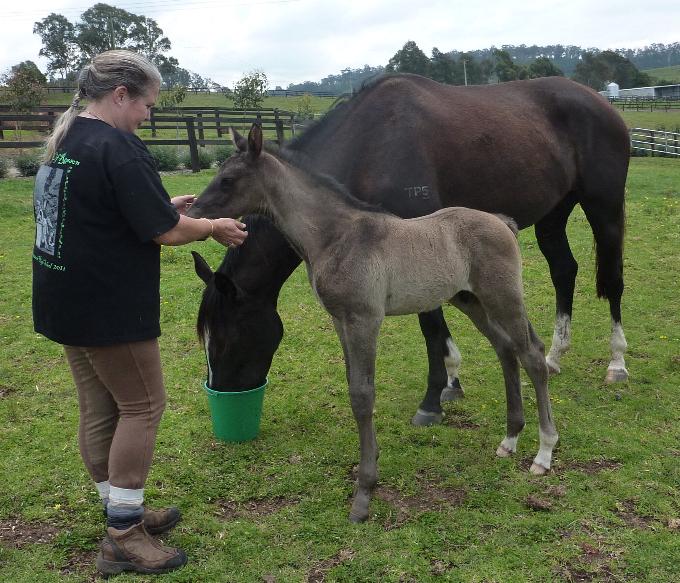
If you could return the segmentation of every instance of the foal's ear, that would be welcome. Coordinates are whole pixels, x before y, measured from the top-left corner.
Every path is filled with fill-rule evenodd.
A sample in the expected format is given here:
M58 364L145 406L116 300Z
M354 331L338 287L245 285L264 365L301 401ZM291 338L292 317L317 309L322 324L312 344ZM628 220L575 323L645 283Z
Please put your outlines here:
M245 294L233 281L229 276L217 270L214 275L214 282L217 290L231 300L237 300L243 298Z
M230 126L230 133L234 144L239 151L244 152L248 149L248 143L246 139L240 134L238 132L233 126Z
M254 123L251 128L248 137L248 151L251 158L255 159L259 157L262 151L263 139L262 129L259 124Z
M194 261L194 265L196 273L207 285L212 278L213 273L210 267L203 257L199 253L195 251L191 251Z

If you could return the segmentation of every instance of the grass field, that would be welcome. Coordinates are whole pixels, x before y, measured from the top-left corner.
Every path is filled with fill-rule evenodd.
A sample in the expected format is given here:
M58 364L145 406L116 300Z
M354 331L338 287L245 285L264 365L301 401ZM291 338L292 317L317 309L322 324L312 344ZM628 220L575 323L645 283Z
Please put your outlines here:
M204 358L195 338L194 323L203 285L194 274L189 249L199 250L215 268L224 250L213 241L163 250L161 344L169 403L161 425L155 462L146 489L151 505L178 504L185 519L166 540L187 550L190 564L162 580L189 582L372 582L677 581L680 574L680 331L678 280L680 269L680 164L672 159L632 159L628 185L628 216L623 317L629 345L627 360L631 381L614 387L602 384L609 355L608 306L594 297L592 236L582 212L574 212L568 232L579 264L572 349L563 360L563 372L549 383L560 438L549 477L531 477L526 470L538 446L535 401L529 386L524 387L527 424L514 459L495 459L494 451L504 434L505 406L501 372L490 345L450 306L444 309L464 358L460 376L468 397L447 406L444 426L417 429L409 424L426 384L426 356L415 317L388 318L381 332L377 370L376 425L381 448L379 485L368 522L357 526L347 522L353 467L358 461L357 434L349 405L341 351L330 321L311 294L302 268L285 285L278 305L287 333L272 366L259 439L243 444L220 444L212 437L207 399L200 386L205 375ZM0 299L0 452L0 582L94 581L93 559L104 526L95 490L80 463L77 446L77 403L70 376L58 346L32 332L30 258L33 235L30 179L0 180L0 273L3 293ZM547 268L530 230L521 233L528 312L538 332L547 343L551 336L554 299ZM164 182L172 195L200 191L214 172L164 175ZM156 581L149 577L120 576L116 581Z
M649 74L649 75L658 79L662 79L676 83L680 82L680 65L675 65L673 66L643 70L643 72Z

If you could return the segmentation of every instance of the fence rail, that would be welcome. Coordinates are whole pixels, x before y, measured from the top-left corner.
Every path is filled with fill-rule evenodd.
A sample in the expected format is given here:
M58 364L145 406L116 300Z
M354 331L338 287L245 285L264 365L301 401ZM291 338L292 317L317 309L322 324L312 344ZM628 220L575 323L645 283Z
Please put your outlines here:
M231 145L231 138L222 138L230 126L247 127L254 123L259 123L265 132L274 133L279 144L284 141L286 131L294 137L296 125L293 113L276 109L270 110L248 111L219 108L186 108L169 110L153 109L149 122L142 125L140 130L151 130L151 139L142 139L146 145L185 145L189 147L192 171L196 172L200 171L198 148L208 145ZM44 140L5 140L5 131L14 130L19 127L23 130L47 134L53 127L58 113L64 112L65 108L39 108L42 113L24 114L0 114L0 148L36 148L44 145ZM159 137L159 131L175 130L177 137L172 139L165 136ZM206 138L206 131L215 131L217 138Z
M680 98L676 97L626 97L622 98L609 98L610 103L614 106L623 110L648 111L662 110L667 111L675 109L680 109Z
M664 157L672 157L680 160L680 133L640 128L633 128L629 130L631 142L631 151L632 155L644 155Z

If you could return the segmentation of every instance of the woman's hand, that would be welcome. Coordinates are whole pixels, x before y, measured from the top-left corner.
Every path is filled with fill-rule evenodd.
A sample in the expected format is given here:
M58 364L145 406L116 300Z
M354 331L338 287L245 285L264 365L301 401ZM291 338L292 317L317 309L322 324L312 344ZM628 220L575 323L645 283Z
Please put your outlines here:
M175 208L176 208L180 215L185 215L188 210L196 199L195 195L180 195L182 196L172 197L171 202Z
M226 246L238 246L242 244L248 235L245 224L237 220L229 218L219 218L217 219L210 219L213 225L212 238Z

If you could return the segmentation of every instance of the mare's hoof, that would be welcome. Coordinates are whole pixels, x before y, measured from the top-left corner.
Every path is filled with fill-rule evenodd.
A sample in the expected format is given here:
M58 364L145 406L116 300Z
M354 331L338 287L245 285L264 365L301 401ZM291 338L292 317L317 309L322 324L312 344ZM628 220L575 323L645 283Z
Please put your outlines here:
M620 369L608 369L605 381L608 384L627 381L629 376L627 370L624 368Z
M412 417L411 421L412 425L417 426L429 426L434 425L441 424L444 414L443 412L439 413L425 411L421 409L418 409L416 414Z
M464 398L464 392L461 386L458 378L456 378L442 390L440 397L440 403L443 403L458 400Z
M529 472L534 475L540 476L542 475L546 475L550 470L541 465L534 462L531 466Z
M511 456L514 452L503 445L501 445L503 444L499 445L496 451L496 456L499 457L506 458Z

